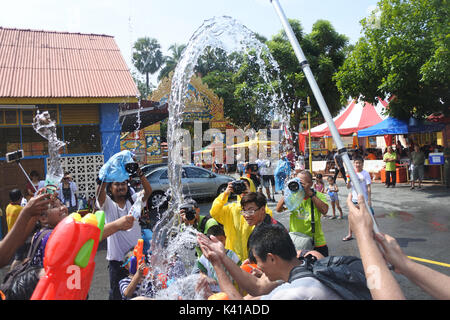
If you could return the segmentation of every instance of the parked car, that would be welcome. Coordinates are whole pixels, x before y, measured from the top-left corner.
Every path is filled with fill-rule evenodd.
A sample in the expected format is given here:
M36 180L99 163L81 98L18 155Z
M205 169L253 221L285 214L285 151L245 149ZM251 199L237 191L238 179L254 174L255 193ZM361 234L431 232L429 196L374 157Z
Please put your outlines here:
M231 177L226 175L217 174L199 167L190 165L184 165L182 168L182 176L181 180L182 186L182 191L185 196L189 196L193 198L204 198L215 197L225 191L229 182L235 180ZM146 176L152 188L152 193L149 199L149 205L155 206L157 204L165 197L165 192L169 189L168 170L168 166L157 168L146 174Z
M146 175L151 172L157 168L167 166L167 163L158 163L154 164L146 164L144 165L140 168L143 174ZM140 178L136 176L130 179L130 186L137 192L141 190L142 190L142 186L140 182Z

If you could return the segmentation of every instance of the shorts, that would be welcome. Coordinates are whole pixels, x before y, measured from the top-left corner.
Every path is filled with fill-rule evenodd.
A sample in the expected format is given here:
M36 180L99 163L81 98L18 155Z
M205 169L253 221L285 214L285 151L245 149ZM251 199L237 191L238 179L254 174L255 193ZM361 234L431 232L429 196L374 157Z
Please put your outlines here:
M267 188L271 187L270 186L270 182L274 187L275 183L274 175L263 175L262 178L262 185Z
M424 166L422 165L414 165L412 173L412 177L413 181L417 180L423 180L424 174Z
M328 192L328 195L331 202L339 201L338 193L336 192Z

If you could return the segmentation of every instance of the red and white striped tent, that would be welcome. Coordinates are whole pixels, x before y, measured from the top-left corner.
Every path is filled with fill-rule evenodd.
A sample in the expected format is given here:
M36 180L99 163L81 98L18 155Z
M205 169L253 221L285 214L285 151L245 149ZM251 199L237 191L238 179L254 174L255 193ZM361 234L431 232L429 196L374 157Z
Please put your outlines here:
M346 136L351 135L359 130L370 127L377 124L385 119L388 115L383 115L389 103L379 98L379 101L376 106L366 102L353 100L335 117L333 119L340 135ZM331 136L331 133L326 122L311 129L311 137L322 137ZM304 130L300 135L308 136L309 132Z

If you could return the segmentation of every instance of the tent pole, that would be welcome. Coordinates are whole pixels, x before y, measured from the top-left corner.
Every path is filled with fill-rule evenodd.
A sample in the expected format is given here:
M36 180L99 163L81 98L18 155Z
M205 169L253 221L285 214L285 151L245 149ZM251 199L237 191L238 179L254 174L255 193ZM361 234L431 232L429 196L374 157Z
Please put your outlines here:
M352 163L351 162L348 155L347 150L344 145L324 99L311 70L309 64L306 59L295 35L280 5L278 0L270 0L281 21L287 35L304 73L313 92L314 96L327 123L339 153L342 157L344 163L349 174L353 185L358 195L363 195L363 191L357 175ZM365 200L366 208L373 222L373 228L376 233L380 233L376 221L371 213L371 211L366 198Z

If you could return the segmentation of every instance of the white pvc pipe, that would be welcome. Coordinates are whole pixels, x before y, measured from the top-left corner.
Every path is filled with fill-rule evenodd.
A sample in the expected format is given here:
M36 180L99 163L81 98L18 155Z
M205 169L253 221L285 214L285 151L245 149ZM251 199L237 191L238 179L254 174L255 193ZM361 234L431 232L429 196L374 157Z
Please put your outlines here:
M274 7L278 15L301 66L315 97L323 116L326 121L338 150L344 150L345 147L331 115L307 61L295 35L280 5L278 0L270 0ZM342 153L342 159L346 166L353 185L358 195L362 195L363 193L358 177L350 160L347 152L346 151ZM371 212L366 198L365 203L369 213L373 221L373 230L378 233L379 229L373 216L370 212Z

